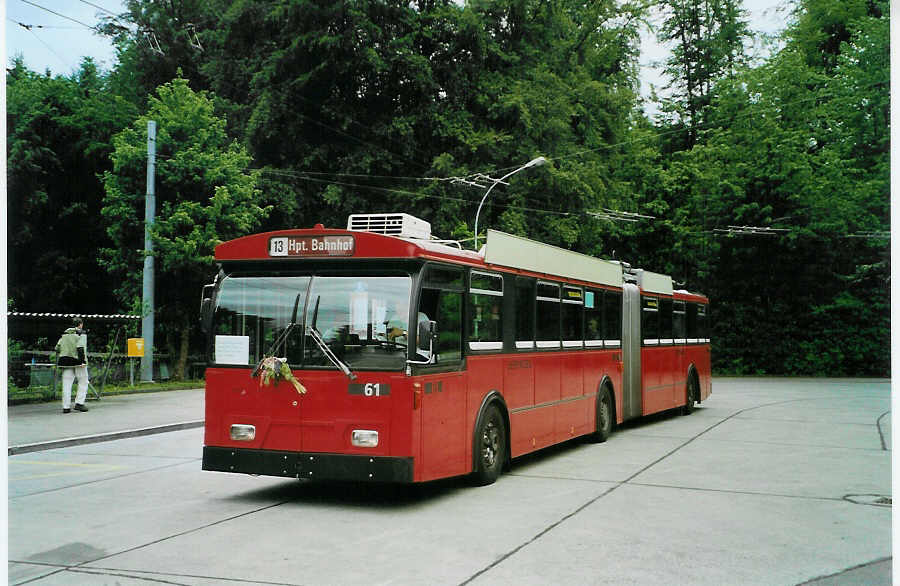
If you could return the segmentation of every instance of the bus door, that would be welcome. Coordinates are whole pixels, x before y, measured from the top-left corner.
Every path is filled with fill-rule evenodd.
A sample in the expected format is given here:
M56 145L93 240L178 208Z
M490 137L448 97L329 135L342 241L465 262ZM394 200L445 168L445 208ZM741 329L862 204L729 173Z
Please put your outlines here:
M421 366L416 371L423 376L415 381L422 386L418 390L421 427L421 446L418 466L423 480L462 474L468 472L467 452L470 444L466 416L468 385L467 373L462 369L462 339L463 273L461 269L430 264L425 271L416 317L423 323L435 321L435 337L430 344L422 327L417 328L415 361L433 360L431 364Z
M421 467L423 480L463 474L467 471L466 443L466 377L463 372L453 371L425 375L417 381L421 386L420 402L422 429Z

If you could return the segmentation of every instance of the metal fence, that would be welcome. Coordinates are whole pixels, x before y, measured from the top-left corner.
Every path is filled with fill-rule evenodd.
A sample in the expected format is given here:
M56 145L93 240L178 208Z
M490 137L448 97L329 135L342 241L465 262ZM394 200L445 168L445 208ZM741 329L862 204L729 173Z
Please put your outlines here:
M8 357L8 377L7 386L8 402L35 400L51 400L61 397L61 372L55 365L55 355L47 351L31 351L25 350ZM90 383L89 397L102 394L104 387L140 386L140 359L130 358L124 354L92 353L88 354L88 371ZM169 381L172 373L172 362L167 355L154 355L153 381ZM200 361L189 361L185 374L187 380L202 380L206 364Z

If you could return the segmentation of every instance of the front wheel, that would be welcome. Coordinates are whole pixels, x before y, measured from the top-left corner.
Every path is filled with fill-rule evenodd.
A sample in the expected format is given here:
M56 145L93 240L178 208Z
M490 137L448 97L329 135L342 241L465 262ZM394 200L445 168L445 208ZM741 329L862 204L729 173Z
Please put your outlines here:
M506 429L504 421L499 409L495 406L490 406L484 414L477 430L475 440L476 465L474 473L474 481L476 485L483 486L495 482L501 473L506 459Z

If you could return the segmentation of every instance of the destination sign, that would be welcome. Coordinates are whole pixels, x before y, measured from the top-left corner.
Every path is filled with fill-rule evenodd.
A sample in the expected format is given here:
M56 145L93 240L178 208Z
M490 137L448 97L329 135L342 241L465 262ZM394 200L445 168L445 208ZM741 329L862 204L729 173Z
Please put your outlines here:
M324 235L320 236L284 236L271 238L269 242L269 257L303 256L317 257L326 256L353 256L355 249L355 242L353 236L347 235Z

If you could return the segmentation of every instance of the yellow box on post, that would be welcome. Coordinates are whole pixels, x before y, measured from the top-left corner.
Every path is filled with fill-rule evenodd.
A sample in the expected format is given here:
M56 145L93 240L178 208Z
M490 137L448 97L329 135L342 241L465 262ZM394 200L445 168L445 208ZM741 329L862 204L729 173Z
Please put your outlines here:
M127 357L144 357L144 338L127 338Z
M144 338L127 338L127 357L132 358L143 358L145 354L145 342ZM130 372L130 385L134 387L134 360L129 360Z

